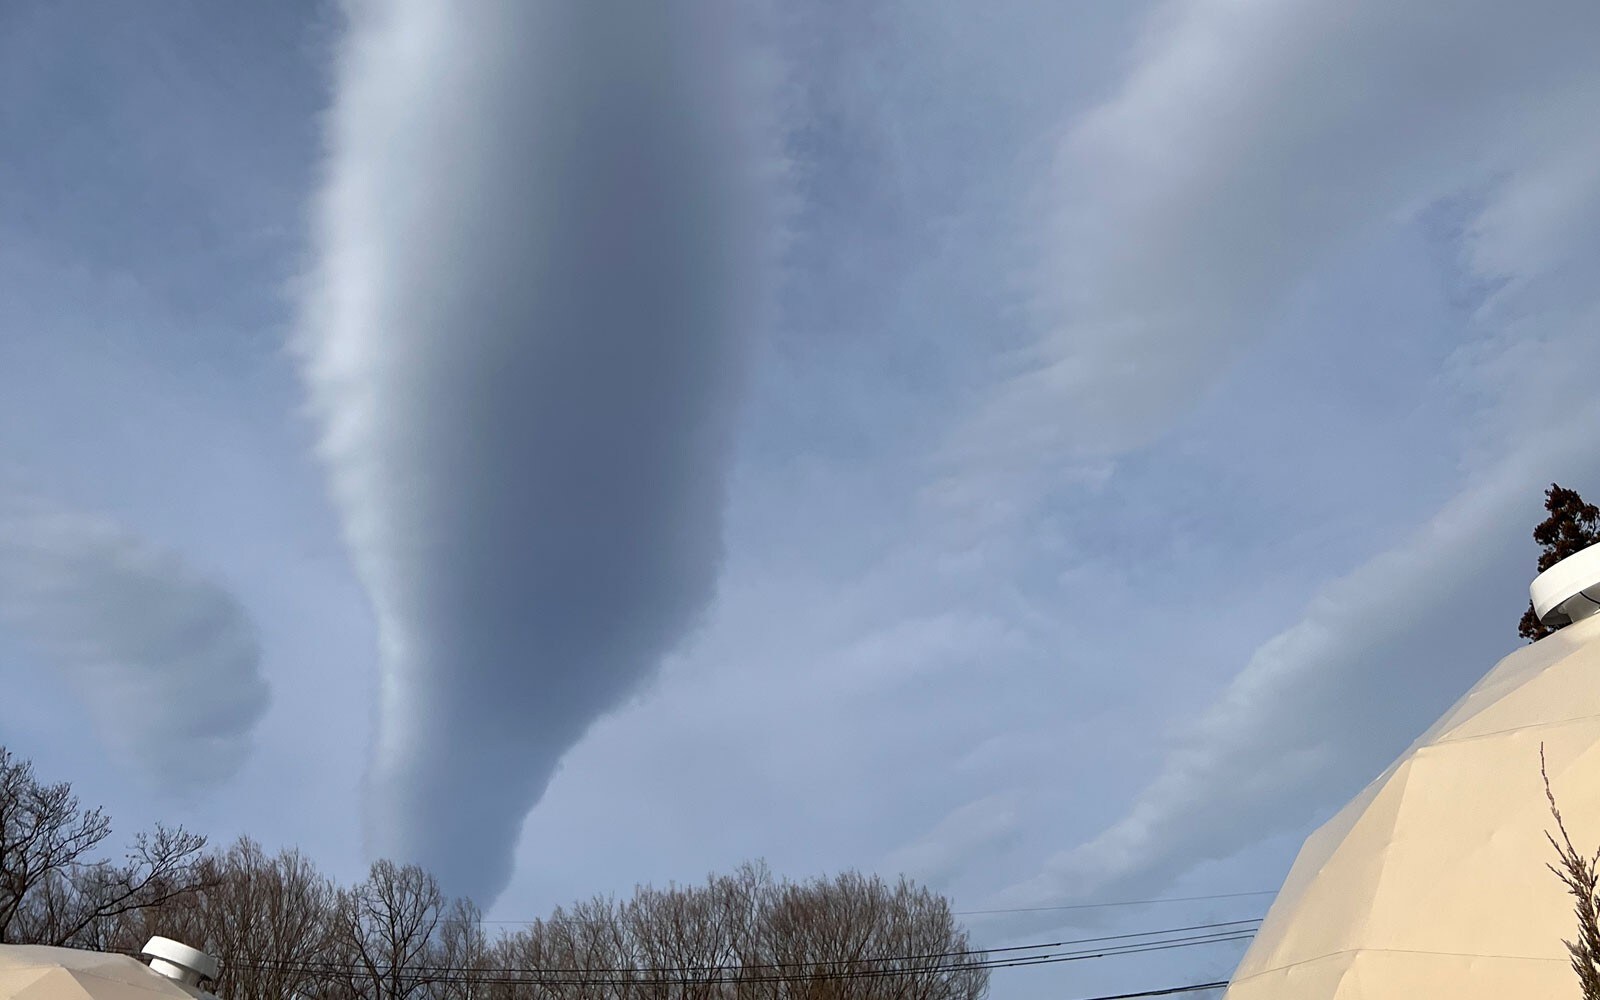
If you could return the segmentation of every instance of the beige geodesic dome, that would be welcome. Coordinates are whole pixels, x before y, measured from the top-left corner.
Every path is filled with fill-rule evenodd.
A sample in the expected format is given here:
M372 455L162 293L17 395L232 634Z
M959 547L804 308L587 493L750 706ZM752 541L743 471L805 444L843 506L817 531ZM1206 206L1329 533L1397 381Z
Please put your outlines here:
M144 954L151 959L151 966L126 955L58 947L0 944L0 1000L219 1000L194 984L202 974L209 978L216 976L217 964L213 958L172 940L155 936L145 947Z
M1600 617L1589 617L1503 659L1401 757L1306 842L1261 929L1235 973L1225 1000L1537 1000L1580 996L1563 941L1576 936L1572 902L1545 864L1557 859L1544 834L1554 829L1539 769L1543 743L1553 790L1575 844L1585 854L1600 848Z
M210 994L160 975L130 956L56 947L0 945L0 1000L209 1000L216 1000Z

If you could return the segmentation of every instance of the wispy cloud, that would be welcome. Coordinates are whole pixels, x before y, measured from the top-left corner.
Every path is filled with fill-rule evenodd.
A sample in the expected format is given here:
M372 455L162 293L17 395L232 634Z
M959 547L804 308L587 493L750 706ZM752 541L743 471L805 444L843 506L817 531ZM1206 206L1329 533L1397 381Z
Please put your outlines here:
M719 562L724 467L741 361L763 284L765 214L759 65L744 56L740 16L718 4L488 3L471 6L414 0L392 5L356 4L339 68L314 272L299 350L348 542L379 619L383 678L366 800L369 850L427 864L454 890L490 903L509 877L516 834L562 757L597 717L626 698L693 624L711 594Z
M1493 663L1494 652L1511 648L1517 597L1530 555L1526 534L1509 527L1531 522L1538 498L1529 488L1546 468L1572 468L1576 448L1539 449L1495 471L1421 527L1412 538L1326 588L1312 601L1303 619L1263 644L1225 691L1178 740L1158 772L1122 817L1091 839L1051 858L1039 875L995 897L1003 905L1030 906L1070 899L1155 896L1203 861L1227 859L1250 844L1299 829L1367 780Z
M1080 117L1061 145L1051 198L1055 252L1039 266L1036 309L1046 334L978 426L991 437L1006 434L1019 449L1101 453L1144 444L1170 426L1263 333L1300 281L1364 235L1467 185L1483 182L1523 153L1554 110L1568 130L1583 101L1568 71L1588 59L1577 40L1596 28L1594 10L1580 3L1548 0L1511 9L1483 0L1466 4L1300 3L1261 6L1212 0L1163 3L1149 20L1132 68L1116 96Z
M0 621L33 648L43 661L61 670L82 698L94 726L109 749L155 787L181 794L217 784L239 769L249 751L251 731L266 710L269 692L260 671L261 655L255 628L236 597L175 554L136 535L112 520L38 501L7 500L0 510Z
M1594 27L1595 11L1582 4L1542 3L1512 13L1491 5L1300 4L1265 7L1197 1L1164 6L1122 94L1088 116L1068 143L1067 160L1088 183L1063 216L1087 239L1073 248L1057 334L1044 348L1045 364L1013 386L1001 404L1036 414L1051 403L1099 428L1123 424L1130 432L1108 438L1126 448L1159 432L1258 333L1300 279L1367 228L1407 223L1426 204L1449 195L1473 202L1459 247L1463 280L1485 291L1447 372L1453 386L1477 404L1448 447L1460 448L1464 487L1405 540L1322 589L1297 623L1261 645L1224 693L1187 728L1124 815L994 899L1007 905L1157 892L1204 861L1228 857L1275 834L1299 831L1369 778L1513 643L1512 623L1528 574L1539 490L1552 479L1598 472L1591 372L1599 356L1592 333L1599 303L1591 287L1600 245L1571 220L1591 219L1600 208L1600 176L1590 155L1600 75L1571 39L1578 21Z
M940 887L945 886L958 872L970 867L976 855L1016 838L1022 821L1016 806L1017 792L1010 791L988 795L961 805L946 815L931 829L914 841L892 851L884 859L883 868L896 872L914 872L918 878Z

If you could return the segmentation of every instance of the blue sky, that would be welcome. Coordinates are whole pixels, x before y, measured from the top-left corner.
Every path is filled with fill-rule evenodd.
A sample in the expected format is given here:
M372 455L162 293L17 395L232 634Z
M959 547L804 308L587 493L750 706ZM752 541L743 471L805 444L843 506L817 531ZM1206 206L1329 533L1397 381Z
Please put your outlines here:
M1086 910L1029 908L1272 889L1300 841L1516 643L1542 489L1551 481L1597 491L1594 273L1600 205L1595 12L1583 4L1292 2L551 5L406 3L9 7L0 14L0 676L0 738L134 829L157 818L303 848L348 878L375 852L422 859L513 922L588 893L699 877L756 856L795 877L852 866L924 879L971 911L975 937L992 944L1259 915L1264 897ZM1219 948L995 974L996 997L1062 996L1225 975L1238 954Z

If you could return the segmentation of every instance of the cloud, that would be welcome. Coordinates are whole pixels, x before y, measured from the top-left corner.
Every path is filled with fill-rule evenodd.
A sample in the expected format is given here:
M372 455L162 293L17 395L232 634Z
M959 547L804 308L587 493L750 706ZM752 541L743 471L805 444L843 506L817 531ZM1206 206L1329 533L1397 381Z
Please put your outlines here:
M891 872L904 873L937 887L945 885L960 872L970 867L974 857L1015 839L1023 822L1017 807L1018 795L1015 790L987 795L962 805L951 811L921 837L890 852L881 866Z
M1488 5L1424 7L1371 4L1242 5L1194 2L1167 5L1123 93L1084 120L1069 143L1068 161L1088 171L1090 206L1075 201L1072 218L1099 235L1070 270L1073 300L1047 366L1024 378L1056 394L1065 413L1130 426L1122 447L1156 434L1258 331L1294 284L1365 226L1405 224L1430 200L1453 196L1473 203L1458 245L1463 279L1484 291L1445 374L1451 388L1476 402L1456 440L1461 480L1454 497L1399 544L1322 589L1299 622L1260 646L1216 702L1198 716L1120 817L993 899L994 906L1153 894L1208 860L1225 859L1274 835L1301 832L1374 774L1509 647L1533 559L1526 531L1537 519L1538 492L1551 480L1595 475L1600 415L1592 401L1600 244L1583 223L1600 213L1600 175L1591 156L1600 76L1570 40L1575 23L1596 16L1585 4L1542 3L1513 15ZM1074 380L1078 370L1095 373L1094 385Z
M417 0L389 5L356 4L338 68L316 254L298 348L344 533L378 618L382 675L365 809L370 852L425 864L451 889L489 904L508 881L517 832L563 756L598 716L624 701L698 619L717 579L725 467L744 343L759 320L769 224L763 192L774 168L757 115L765 68L742 48L744 15L716 4L534 4L505 0L470 6Z
M1590 37L1600 15L1591 5L1553 0L1510 8L1485 0L1456 4L1326 3L1240 4L1222 0L1182 0L1161 5L1149 22L1131 70L1118 93L1077 120L1062 143L1052 187L1054 251L1037 267L1035 314L1045 333L973 428L978 443L1011 440L1016 454L1112 452L1143 445L1166 430L1260 336L1296 285L1372 230L1518 162L1555 110L1583 112L1570 69L1589 59L1578 39Z
M1542 470L1571 464L1573 457L1544 449L1514 462L1457 498L1402 544L1327 587L1312 602L1303 619L1263 644L1221 696L1178 741L1152 781L1138 792L1125 814L1096 836L1050 859L1039 875L1002 893L996 904L1026 906L1069 899L1155 895L1203 861L1229 858L1247 845L1299 829L1373 776L1512 643L1518 595L1530 558L1526 534L1507 527L1534 523L1537 483Z
M179 794L217 785L238 770L249 751L251 732L268 707L268 689L260 671L261 654L254 625L235 596L172 553L138 537L111 520L38 502L9 499L0 510L0 621L64 673L83 699L99 734L110 749L156 787Z

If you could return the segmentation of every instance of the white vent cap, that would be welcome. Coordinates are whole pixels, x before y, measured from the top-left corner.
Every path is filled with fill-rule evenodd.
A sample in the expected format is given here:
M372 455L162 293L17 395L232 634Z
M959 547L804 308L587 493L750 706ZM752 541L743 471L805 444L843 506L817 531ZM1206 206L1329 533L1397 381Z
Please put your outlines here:
M201 979L214 980L220 969L218 960L203 952L166 937L153 936L144 947L141 953L150 959L149 966L152 970L169 978L191 986L196 986Z
M1560 627L1591 616L1600 610L1600 545L1593 545L1560 561L1536 577L1530 586L1530 596L1540 622L1549 627Z

